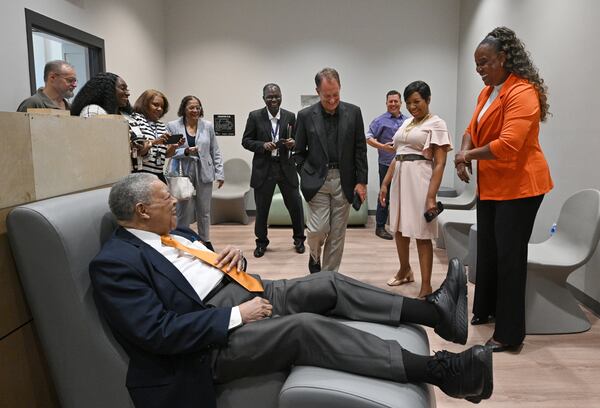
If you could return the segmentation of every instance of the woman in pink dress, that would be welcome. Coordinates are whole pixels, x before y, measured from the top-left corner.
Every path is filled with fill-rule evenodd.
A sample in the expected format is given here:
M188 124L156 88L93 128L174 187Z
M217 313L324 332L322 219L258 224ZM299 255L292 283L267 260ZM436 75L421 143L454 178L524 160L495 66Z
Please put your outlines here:
M428 111L432 93L429 87L424 81L414 81L404 89L404 98L408 110L413 117L403 123L394 136L394 147L396 151L396 160L392 161L381 187L379 199L383 206L391 182L390 197L390 230L394 235L400 263L400 268L393 278L386 283L391 286L414 282L414 277L409 260L409 246L411 237L416 239L421 275L421 286L419 297L423 298L432 292L431 280L433 257L432 239L438 236L437 219L427 223L423 213L430 211L437 215L436 198L443 174L447 152L453 148L445 121Z

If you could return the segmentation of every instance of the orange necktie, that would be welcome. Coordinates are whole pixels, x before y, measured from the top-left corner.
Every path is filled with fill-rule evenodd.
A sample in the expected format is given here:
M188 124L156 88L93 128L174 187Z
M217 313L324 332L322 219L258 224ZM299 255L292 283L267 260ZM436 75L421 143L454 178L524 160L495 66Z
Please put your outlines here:
M215 267L217 264L216 260L218 256L217 254L211 251L192 248L182 244L170 236L166 235L161 236L161 241L164 245L169 246L190 254L207 263ZM252 292L260 292L264 291L263 287L260 281L245 272L236 268L228 271L225 266L218 268L229 276L235 281L248 290Z

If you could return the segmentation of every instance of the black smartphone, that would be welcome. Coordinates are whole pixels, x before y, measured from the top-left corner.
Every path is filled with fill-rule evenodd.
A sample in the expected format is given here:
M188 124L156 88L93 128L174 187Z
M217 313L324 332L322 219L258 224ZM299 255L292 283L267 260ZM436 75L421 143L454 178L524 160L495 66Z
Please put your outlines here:
M362 201L359 194L355 190L352 203L352 207L357 211L359 210L362 204Z
M177 144L179 141L183 136L182 134L173 134L169 136L168 136L166 144Z
M284 145L286 139L278 139L275 143L276 147L278 148Z
M438 216L444 209L442 202L438 201L436 207L436 211L431 210L424 213L424 216L426 220L426 222L430 222Z

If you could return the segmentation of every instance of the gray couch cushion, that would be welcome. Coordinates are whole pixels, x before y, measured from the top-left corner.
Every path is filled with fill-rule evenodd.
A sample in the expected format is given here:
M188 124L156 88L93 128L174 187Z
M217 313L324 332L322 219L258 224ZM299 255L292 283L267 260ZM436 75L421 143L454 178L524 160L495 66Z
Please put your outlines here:
M364 408L387 407L402 408L435 407L435 399L432 387L426 384L403 384L321 368L305 366L298 366L293 369L282 389L280 396L280 408ZM426 333L421 327L412 325L404 325L397 328L371 323L362 322L344 321L348 325L374 334L384 339L395 339L406 349L416 354L429 355L429 346Z

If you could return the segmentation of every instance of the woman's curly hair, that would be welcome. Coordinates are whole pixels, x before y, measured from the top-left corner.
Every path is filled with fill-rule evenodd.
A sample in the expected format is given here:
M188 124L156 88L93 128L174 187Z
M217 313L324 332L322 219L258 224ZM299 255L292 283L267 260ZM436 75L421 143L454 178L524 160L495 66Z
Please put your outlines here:
M71 115L79 115L82 109L86 106L92 104L100 105L108 114L118 114L123 111L131 114L132 109L129 103L126 107L120 108L117 100L116 91L116 83L119 76L113 73L105 72L96 75L86 82L77 94L71 106Z
M523 42L516 36L515 32L506 27L497 27L488 34L480 44L489 44L493 46L497 52L503 51L507 57L504 65L504 69L526 80L533 85L538 95L541 113L540 117L542 122L546 120L549 113L549 105L547 101L547 87L540 76L537 68L533 63L529 54L525 49Z

